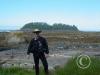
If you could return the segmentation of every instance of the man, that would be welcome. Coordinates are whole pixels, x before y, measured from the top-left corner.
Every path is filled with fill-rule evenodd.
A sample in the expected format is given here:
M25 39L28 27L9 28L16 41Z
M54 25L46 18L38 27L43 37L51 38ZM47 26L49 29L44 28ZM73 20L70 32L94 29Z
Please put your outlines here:
M35 65L35 69L36 75L39 75L39 58L41 60L44 67L45 73L45 75L48 75L48 64L46 58L46 57L49 53L48 46L47 42L45 38L40 36L41 31L39 29L35 29L33 32L35 36L31 41L28 48L27 54L30 55L28 54L33 53L34 61Z

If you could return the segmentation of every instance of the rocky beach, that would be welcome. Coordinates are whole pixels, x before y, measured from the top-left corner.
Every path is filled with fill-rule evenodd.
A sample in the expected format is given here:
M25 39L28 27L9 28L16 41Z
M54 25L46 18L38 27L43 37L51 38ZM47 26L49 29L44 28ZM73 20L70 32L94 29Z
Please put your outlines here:
M49 49L50 53L48 58L47 58L49 65L49 69L53 69L56 66L61 66L65 64L70 58L74 58L76 55L85 54L91 56L100 57L100 45L99 41L96 41L100 38L99 35L96 35L91 33L87 33L79 34L79 31L78 33L74 33L72 32L68 33L66 32L64 36L64 33L56 33L57 36L57 34L58 34L57 38L54 34L56 34L54 33L43 33L43 37L44 36L47 38L49 46ZM33 68L34 62L32 55L31 53L29 60L28 58L27 60L27 50L29 43L27 43L29 39L33 38L32 37L31 33L27 34L29 33L24 33L24 34L21 32L15 32L11 33L6 33L1 35L3 35L2 37L6 35L4 34L7 34L5 38L6 38L5 40L1 40L1 42L4 41L3 43L5 42L5 44L4 45L7 45L5 46L0 46L0 66L7 67L12 67L10 66L19 67L17 66L21 67L28 68ZM88 39L88 38L92 38L93 40ZM97 40L95 39L93 38L97 38ZM86 40L88 40L88 41L86 43ZM41 60L40 63L41 65ZM3 37L2 39L4 39ZM2 45L4 44L0 44ZM89 37L86 37L87 36ZM24 40L21 40L22 39Z

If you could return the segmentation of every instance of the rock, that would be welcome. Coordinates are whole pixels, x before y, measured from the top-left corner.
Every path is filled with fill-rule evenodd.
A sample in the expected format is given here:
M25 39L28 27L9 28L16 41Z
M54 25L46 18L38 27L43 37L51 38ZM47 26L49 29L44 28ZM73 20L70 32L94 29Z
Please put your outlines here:
M47 68L50 70L54 70L54 67L50 66Z
M20 67L25 68L29 67L27 68L33 68L34 66L34 64L30 63L24 63L20 64Z
M59 65L55 65L54 69L58 69L62 67Z

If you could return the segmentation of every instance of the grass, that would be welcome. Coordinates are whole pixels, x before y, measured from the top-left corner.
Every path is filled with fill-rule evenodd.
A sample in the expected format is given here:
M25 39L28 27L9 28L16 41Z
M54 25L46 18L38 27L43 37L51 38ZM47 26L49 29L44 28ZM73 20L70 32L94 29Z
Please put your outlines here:
M91 58L91 63L90 67L86 69L82 69L77 66L76 62L76 58L73 58L68 61L67 64L66 63L63 67L59 67L54 70L56 71L50 71L50 72L54 73L49 75L100 75L100 59L92 57ZM35 74L34 70L31 70L19 68L0 68L0 75L35 75ZM43 67L40 72L41 75L44 75L43 71Z
M91 62L90 67L86 68L87 69L82 69L77 66L76 62L76 58L70 59L68 63L62 68L55 69L57 70L55 71L57 75L100 75L100 59L91 57Z
M34 72L35 71L30 70L30 71L25 69L19 68L0 68L0 75L35 75Z

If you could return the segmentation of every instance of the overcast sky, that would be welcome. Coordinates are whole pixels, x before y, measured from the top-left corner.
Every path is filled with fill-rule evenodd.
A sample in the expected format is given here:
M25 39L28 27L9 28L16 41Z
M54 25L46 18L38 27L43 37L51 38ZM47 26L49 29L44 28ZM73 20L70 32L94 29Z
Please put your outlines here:
M100 0L0 0L0 29L19 29L25 24L31 22L46 22L50 24L57 23L63 23L73 25L73 24L77 26L80 29L78 30L91 31L100 31Z

